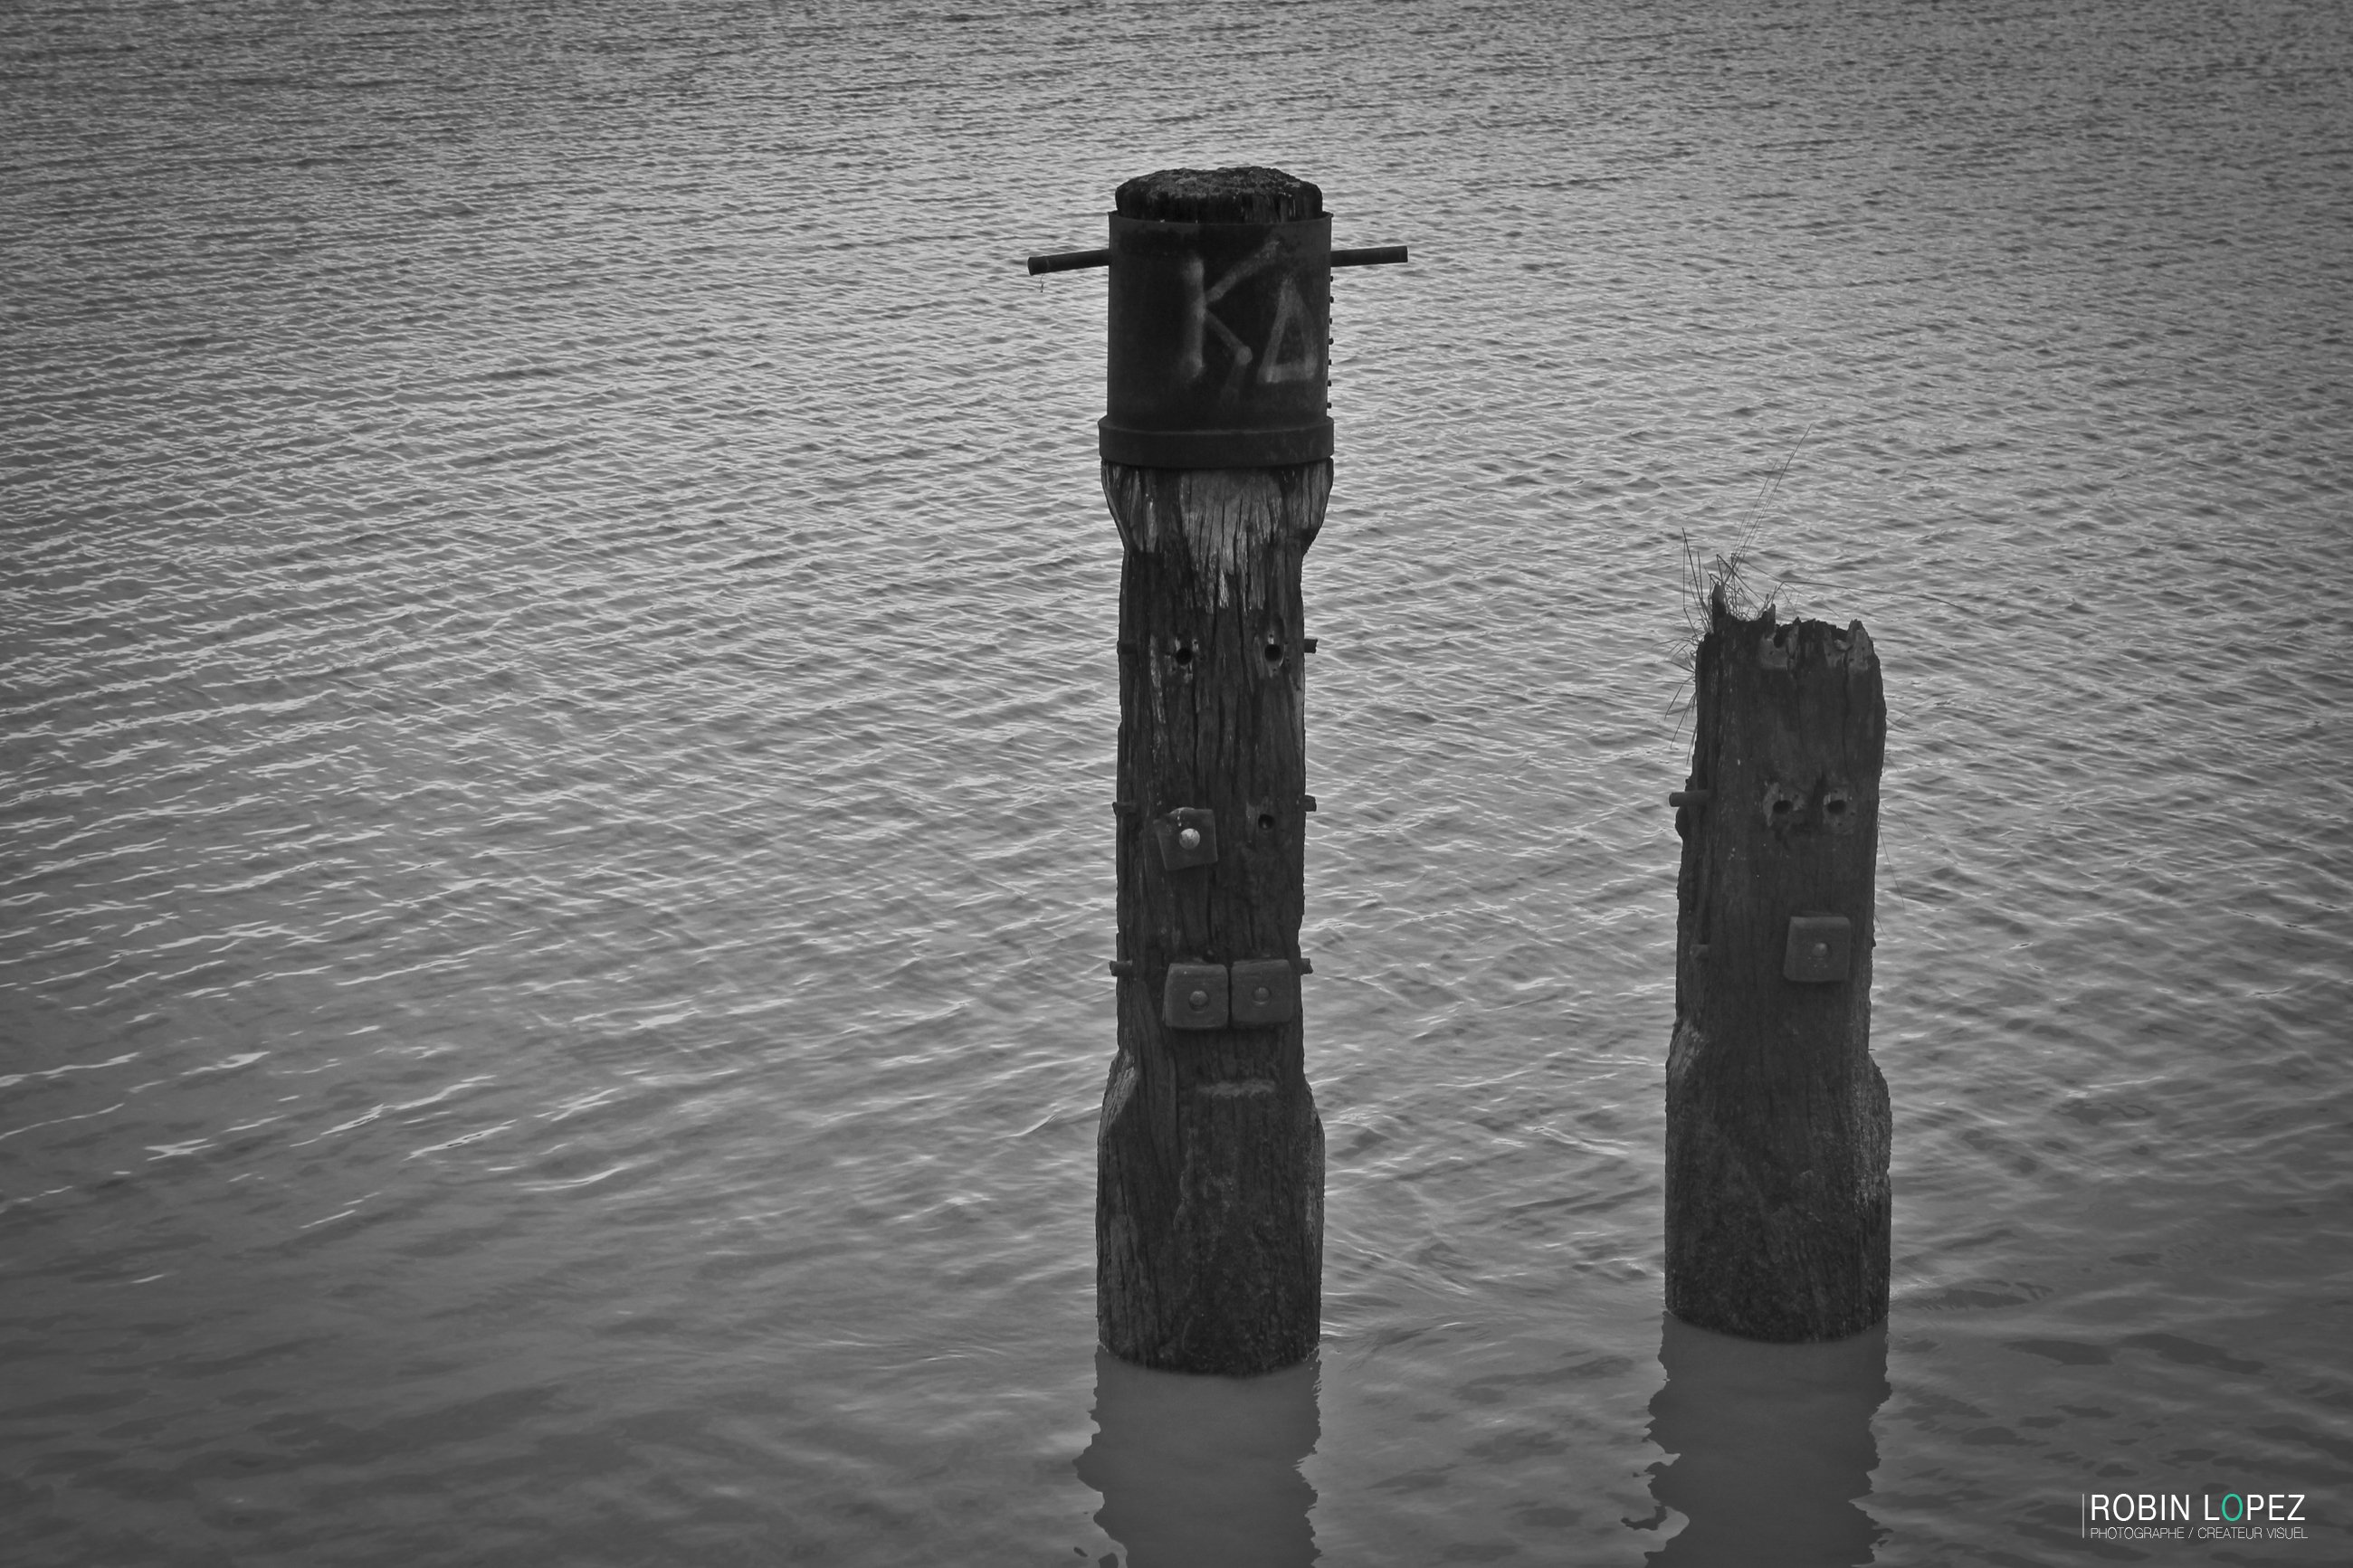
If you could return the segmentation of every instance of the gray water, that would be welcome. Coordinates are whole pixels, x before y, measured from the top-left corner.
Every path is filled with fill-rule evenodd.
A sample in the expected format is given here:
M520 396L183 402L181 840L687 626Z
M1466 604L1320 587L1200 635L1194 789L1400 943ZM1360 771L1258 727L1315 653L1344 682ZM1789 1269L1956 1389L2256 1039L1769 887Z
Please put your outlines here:
M16 3L0 36L0 1526L13 1563L1130 1563L2345 1562L2353 1512L2353 16L2330 3L1210 5L296 5ZM1092 1134L1110 1052L1116 539L1097 488L1103 275L1027 279L1021 256L1099 244L1113 187L1157 166L1274 163L1323 185L1339 244L1409 243L1414 260L1336 282L1338 480L1309 563L1308 1068L1329 1135L1324 1342L1316 1363L1250 1384L1136 1373L1093 1347ZM1873 1042L1894 1100L1895 1303L1884 1331L1831 1347L1746 1347L1661 1314L1662 1070L1669 1030L1686 539L1803 614L1870 626L1889 692ZM2087 1542L2085 1493L2306 1493L2301 1542Z

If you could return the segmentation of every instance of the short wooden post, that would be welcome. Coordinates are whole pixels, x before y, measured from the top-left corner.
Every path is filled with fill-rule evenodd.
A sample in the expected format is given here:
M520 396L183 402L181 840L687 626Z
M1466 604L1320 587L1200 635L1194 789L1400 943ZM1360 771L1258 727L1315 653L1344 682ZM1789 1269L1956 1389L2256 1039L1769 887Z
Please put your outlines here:
M1303 1027L1298 1006L1305 819L1303 558L1323 523L1331 480L1330 426L1324 405L1329 234L1317 187L1271 170L1164 171L1121 186L1113 223L1112 413L1105 422L1103 488L1124 547L1119 640L1122 717L1117 769L1118 1041L1099 1131L1098 1317L1102 1343L1120 1358L1159 1369L1239 1375L1301 1362L1319 1342L1324 1136L1303 1069ZM1149 288L1143 262L1123 272L1121 242L1173 272L1184 317L1141 323L1170 330L1165 353L1123 353L1123 290Z
M1670 797L1684 843L1679 881L1677 1016L1667 1068L1666 1305L1680 1320L1764 1342L1821 1341L1857 1333L1887 1315L1890 1266L1890 1098L1868 1050L1874 868L1885 721L1880 664L1863 626L1735 616L1717 591L1694 665L1694 755L1686 788Z

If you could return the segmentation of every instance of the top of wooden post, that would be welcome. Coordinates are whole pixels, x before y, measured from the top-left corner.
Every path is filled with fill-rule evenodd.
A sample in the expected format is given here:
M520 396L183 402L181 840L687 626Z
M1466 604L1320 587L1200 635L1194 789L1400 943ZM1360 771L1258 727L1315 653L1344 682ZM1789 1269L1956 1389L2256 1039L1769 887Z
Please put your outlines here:
M1321 187L1276 169L1258 166L1240 166L1212 170L1166 169L1124 182L1114 194L1117 215L1133 219L1210 223L1285 223L1323 216Z

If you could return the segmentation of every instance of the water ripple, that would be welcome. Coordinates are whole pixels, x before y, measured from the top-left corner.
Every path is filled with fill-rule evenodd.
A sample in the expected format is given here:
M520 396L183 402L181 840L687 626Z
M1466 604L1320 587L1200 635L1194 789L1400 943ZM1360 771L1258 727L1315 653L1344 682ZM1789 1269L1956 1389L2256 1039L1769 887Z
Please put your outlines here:
M1019 256L1091 243L1119 180L1168 163L1281 162L1323 183L1341 243L1410 242L1416 262L1336 283L1337 487L1305 574L1311 627L1307 1040L1331 1162L1314 1540L1333 1561L1634 1560L1672 1523L1642 1408L1659 1391L1660 1076L1671 996L1682 542L1750 553L1786 609L1870 624L1891 700L1874 1041L1896 1101L1897 1300L1868 1508L1890 1562L2052 1554L2030 1502L2117 1454L2138 1485L2325 1477L2352 1444L2333 1306L2346 1292L2353 784L2348 784L2348 385L2353 40L2340 9L2279 3L1905 14L1472 6L951 13L605 5L564 11L70 6L42 2L0 18L11 161L0 179L9 371L0 400L0 1232L8 1258L0 1494L34 1563L209 1553L252 1562L695 1559L754 1550L847 1561L1113 1551L1071 1462L1087 1446L1093 1113L1108 1057L1116 546L1094 472L1105 294L1100 274L1027 279Z

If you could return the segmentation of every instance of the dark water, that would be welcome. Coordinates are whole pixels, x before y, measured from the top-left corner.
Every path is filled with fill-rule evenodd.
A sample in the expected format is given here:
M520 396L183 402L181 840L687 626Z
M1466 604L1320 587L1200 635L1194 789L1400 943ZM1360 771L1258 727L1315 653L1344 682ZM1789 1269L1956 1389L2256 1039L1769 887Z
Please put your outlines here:
M25 0L0 29L0 1503L12 1563L550 1562L1751 1563L2340 1562L2353 1510L2352 700L2343 607L2353 596L2353 21L2335 5L1419 6L86 5ZM1272 162L1323 184L1339 244L1409 242L1416 260L1339 281L1335 501L1310 562L1309 1071L1330 1133L1325 1344L1314 1366L1248 1385L1149 1376L1092 1347L1092 1131L1109 1052L1115 538L1095 487L1102 275L1027 279L1019 256L1097 243L1113 186L1155 166ZM1683 537L1750 560L1785 610L1869 624L1889 687L1874 1045L1895 1100L1896 1303L1885 1332L1829 1348L1742 1347L1662 1320L1659 1163L1670 989ZM2306 1493L2301 1542L2084 1542L2086 1492Z

